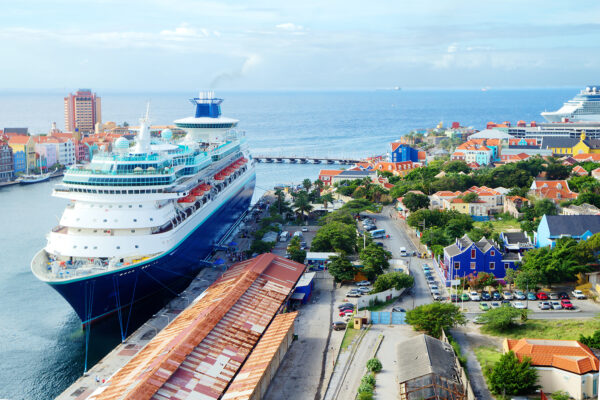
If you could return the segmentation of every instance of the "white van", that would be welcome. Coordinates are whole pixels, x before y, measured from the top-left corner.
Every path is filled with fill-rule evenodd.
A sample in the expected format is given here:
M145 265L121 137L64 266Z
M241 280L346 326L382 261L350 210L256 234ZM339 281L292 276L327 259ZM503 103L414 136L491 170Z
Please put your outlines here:
M288 240L289 236L289 232L288 231L284 231L282 232L281 232L279 240L281 242L286 242Z
M298 237L302 239L303 237L303 235L301 231L296 231L295 233L294 231L293 237Z
M407 251L405 247L401 247L400 250L400 255L403 257L409 256L408 255Z

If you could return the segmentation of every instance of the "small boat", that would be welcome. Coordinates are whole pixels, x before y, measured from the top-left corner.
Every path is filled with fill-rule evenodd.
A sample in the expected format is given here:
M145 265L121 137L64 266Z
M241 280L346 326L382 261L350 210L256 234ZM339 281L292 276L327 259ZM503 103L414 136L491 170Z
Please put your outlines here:
M19 179L18 180L21 185L24 185L38 183L44 182L49 180L52 174L53 173L47 173L43 174L36 174L24 175Z

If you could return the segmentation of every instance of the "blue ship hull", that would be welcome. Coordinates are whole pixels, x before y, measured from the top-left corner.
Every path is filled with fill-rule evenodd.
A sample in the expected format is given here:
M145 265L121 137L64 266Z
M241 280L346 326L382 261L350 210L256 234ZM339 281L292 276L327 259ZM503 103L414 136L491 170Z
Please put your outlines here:
M242 187L239 191L228 199L184 240L178 246L162 256L131 268L108 274L90 277L75 281L49 283L73 308L84 326L159 292L164 291L172 292L182 288L181 283L191 281L204 266L202 260L208 256L227 231L249 207L253 194L256 180L254 174Z

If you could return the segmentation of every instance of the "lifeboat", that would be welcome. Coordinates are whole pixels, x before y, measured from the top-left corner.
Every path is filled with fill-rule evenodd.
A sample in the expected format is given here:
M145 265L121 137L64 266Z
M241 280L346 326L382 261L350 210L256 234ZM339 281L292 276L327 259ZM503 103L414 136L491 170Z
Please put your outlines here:
M204 191L209 191L211 188L211 186L207 184L203 184L198 187L200 188Z
M177 200L178 203L193 203L197 200L196 199L194 195L190 195L186 196Z
M191 194L195 196L203 196L204 194L204 190L199 187L197 187L192 190Z
M224 174L223 176L222 172L220 172L215 175L214 174L214 179L217 180L223 180L224 178Z

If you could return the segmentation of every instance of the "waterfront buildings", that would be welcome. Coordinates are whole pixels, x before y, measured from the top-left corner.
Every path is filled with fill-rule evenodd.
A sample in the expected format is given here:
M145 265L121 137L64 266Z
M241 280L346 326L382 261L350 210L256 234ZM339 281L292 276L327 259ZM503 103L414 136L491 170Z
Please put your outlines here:
M470 140L458 146L455 151L451 156L451 160L459 160L464 161L468 164L476 164L479 166L483 166L488 165L499 158L500 148L500 142L496 139L491 139L489 140L481 139L479 140Z
M13 152L12 148L8 145L8 141L6 136L0 136L0 182L4 182L12 180L14 176L14 163Z
M35 150L39 160L38 165L41 169L46 169L53 166L58 163L58 139L51 136L34 136Z
M99 97L89 89L80 89L76 92L71 94L64 98L64 106L65 130L69 132L94 133L96 123L101 123L101 98Z
M535 244L537 248L549 246L554 247L558 239L568 237L578 240L586 240L594 234L600 232L600 215L544 215L541 220L535 235Z
M593 351L585 345L576 340L554 340L522 338L524 339L503 339L503 352L513 351L519 360L529 359L531 364L537 371L539 384L544 392L551 393L559 391L564 391L572 398L579 400L594 398L598 398L598 386L600 362Z
M424 162L426 158L426 153L401 142L394 142L390 144L390 149L389 158L392 163L411 161L414 162Z
M16 134L9 137L8 144L12 148L14 163L14 174L24 173L28 170L36 167L36 159L35 144L31 136Z

